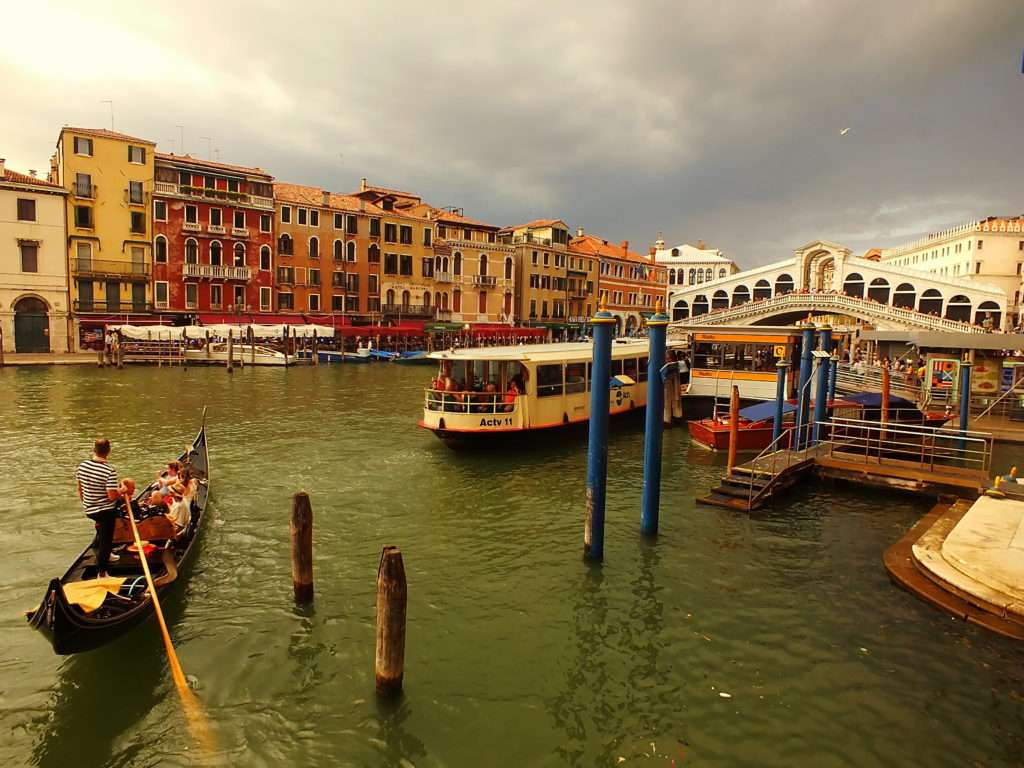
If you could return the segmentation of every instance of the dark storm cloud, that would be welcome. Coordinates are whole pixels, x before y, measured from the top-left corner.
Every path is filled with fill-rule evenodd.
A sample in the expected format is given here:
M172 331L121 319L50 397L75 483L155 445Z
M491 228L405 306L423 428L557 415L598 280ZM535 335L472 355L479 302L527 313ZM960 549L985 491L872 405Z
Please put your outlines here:
M114 98L118 129L154 138L167 151L185 125L185 150L205 157L209 135L225 161L258 164L285 180L351 190L363 175L378 183L416 191L435 204L464 206L467 214L505 225L551 214L642 250L662 231L669 242L704 240L749 264L782 258L805 241L821 237L860 249L893 242L977 216L1022 211L1019 135L1024 116L1024 76L1020 72L1024 3L909 1L903 2L532 3L498 4L177 3L172 10L123 13L125 6L109 3L101 16L75 16L74 6L39 6L14 15L26 39L55 37L56 48L88 33L98 54L43 62L16 47L0 53L5 103L17 109L0 151L14 167L42 167L61 123L104 125L108 118L100 99Z

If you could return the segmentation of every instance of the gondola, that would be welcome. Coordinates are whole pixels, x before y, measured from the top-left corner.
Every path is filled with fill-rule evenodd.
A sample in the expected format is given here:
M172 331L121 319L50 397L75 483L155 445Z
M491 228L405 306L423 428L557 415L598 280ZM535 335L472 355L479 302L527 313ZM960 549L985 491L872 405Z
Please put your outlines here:
M90 612L68 601L64 587L84 583L97 577L94 544L89 545L61 578L52 580L39 607L25 614L29 624L48 638L57 654L66 655L95 649L121 636L153 614L153 602L147 594L138 553L128 546L121 547L119 560L109 564L109 577L124 577L125 581L117 590L103 595L101 605ZM183 576L193 554L204 522L210 487L210 477L205 422L192 444L177 460L190 467L192 476L198 479L198 487L192 502L192 517L187 527L176 536L171 522L161 514L144 517L138 523L141 538L157 546L147 555L159 598L163 597ZM114 539L114 550L133 541L130 527L126 518L118 518ZM133 501L133 508L148 497L156 483L140 491Z

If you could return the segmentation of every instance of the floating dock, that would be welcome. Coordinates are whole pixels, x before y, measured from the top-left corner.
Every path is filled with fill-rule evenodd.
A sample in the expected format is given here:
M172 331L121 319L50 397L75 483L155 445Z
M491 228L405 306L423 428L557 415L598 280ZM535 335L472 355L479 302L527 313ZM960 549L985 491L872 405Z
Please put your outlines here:
M893 581L929 603L957 617L1008 637L1024 641L1024 495L995 497L986 495L973 502L961 500L951 503L939 503L901 539L884 553L883 561Z

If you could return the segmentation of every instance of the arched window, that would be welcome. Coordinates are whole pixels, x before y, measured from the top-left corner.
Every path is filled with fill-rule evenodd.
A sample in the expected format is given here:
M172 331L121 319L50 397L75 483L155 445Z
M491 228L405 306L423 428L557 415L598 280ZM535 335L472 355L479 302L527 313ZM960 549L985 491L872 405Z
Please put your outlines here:
M279 255L293 255L293 244L291 236L284 232L280 237L278 243Z
M690 267L688 274L688 283L692 285L696 282L695 273L695 269Z
M792 277L788 273L784 273L779 275L775 283L775 295L782 295L790 293L794 290L794 282Z
M423 295L423 304L424 308L429 309L431 305L431 295L430 291L425 291Z
M487 314L487 291L482 290L479 292L478 309L478 314Z
M439 291L435 291L434 296L434 305L440 309L441 303L441 294Z
M692 308L692 316L695 317L708 313L709 309L709 303L707 297L704 295L699 295L694 298Z
M380 259L379 253L380 253L378 245L374 243L369 246L368 253L368 261L371 263L379 263Z
M711 268L710 267L705 270L705 281L711 281L713 278L713 272Z
M461 311L461 291L457 289L453 291L453 311L457 313Z
M198 264L198 244L196 240L192 238L188 238L185 243L185 264Z
M234 266L239 267L245 266L246 262L246 249L244 243L235 243L234 248Z
M385 296L385 302L388 307L393 307L395 303L395 293L393 289L387 289Z
M440 272L442 263L440 255L436 255L434 264L435 272Z
M209 250L210 264L216 266L221 266L223 262L222 246L220 242L215 240L210 243Z
M731 306L738 306L746 303L751 300L751 296L749 288L744 285L738 285L733 289Z
M671 256L675 258L679 257L679 249L677 248L672 248L671 251Z
M729 306L729 295L723 290L718 290L713 294L711 308L714 309L721 309Z
M309 258L314 259L318 259L320 254L319 253L319 240L317 236L312 236L309 240Z
M343 261L343 244L341 240L335 239L333 245L333 259L336 261Z
M442 259L442 272L447 274L449 269L449 258L445 255Z
M719 269L719 273L718 275L719 279L727 277L726 276L726 270L724 267Z
M668 270L668 282L673 285L676 284L676 271L673 267Z
M506 257L505 261L504 278L509 281L513 279L513 259L510 257Z
M941 315L943 304L943 295L936 289L927 289L921 295L918 306L918 311L927 314Z
M505 316L505 319L511 318L512 314L512 293L507 291L504 295L503 306L503 312Z
M449 300L449 295L447 291L442 294L442 309L446 312L449 308L450 303Z
M753 292L753 299L756 300L770 298L772 294L771 284L766 279L761 279L755 284Z
M872 280L868 289L868 298L879 303L888 304L890 291L890 285L886 279L879 277Z
M349 262L356 262L356 243L353 241L348 241L345 246L346 250L346 260Z
M906 283L900 283L893 293L893 298L892 302L893 306L912 309L916 306L916 289L912 284Z
M484 276L488 275L488 259L485 254L481 254L479 258L479 275Z
M167 239L162 235L158 235L154 241L154 263L167 263Z
M857 273L850 273L844 278L843 287L843 292L849 296L861 298L864 296L864 280L861 274Z
M672 313L672 319L675 321L688 319L689 315L689 307L687 302L683 299L679 299L674 303Z
M408 311L410 304L411 298L410 293L407 289L402 292L402 305L403 311Z
M453 257L453 275L462 275L462 256L460 252L456 251ZM459 311L458 309L453 311Z
M260 247L260 263L259 268L263 271L270 271L272 267L271 262L271 249L267 244Z
M1001 311L998 304L992 301L985 301L978 305L975 315L975 324L980 325L988 325L993 329L997 329L1001 328Z
M704 274L703 269L697 269L696 272L696 281L695 279L696 284L700 284L704 282Z
M949 300L946 307L945 316L948 319L969 322L971 318L972 303L968 297L961 295L956 295Z

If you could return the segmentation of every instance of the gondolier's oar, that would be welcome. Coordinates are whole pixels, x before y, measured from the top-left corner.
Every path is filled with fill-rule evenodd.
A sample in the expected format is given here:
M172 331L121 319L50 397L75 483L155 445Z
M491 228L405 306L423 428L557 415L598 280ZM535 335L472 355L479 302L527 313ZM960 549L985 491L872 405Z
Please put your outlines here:
M128 518L146 581L148 591L153 603L175 685L185 712L189 727L196 739L207 752L213 752L213 741L210 728L200 702L189 686L173 646L161 608L156 589L149 567L148 562L132 511L130 494L126 492L124 496Z

